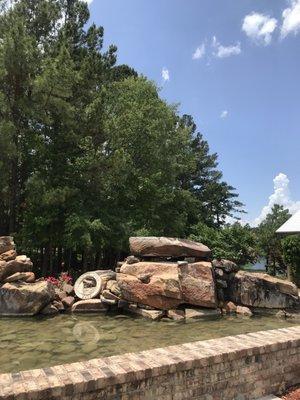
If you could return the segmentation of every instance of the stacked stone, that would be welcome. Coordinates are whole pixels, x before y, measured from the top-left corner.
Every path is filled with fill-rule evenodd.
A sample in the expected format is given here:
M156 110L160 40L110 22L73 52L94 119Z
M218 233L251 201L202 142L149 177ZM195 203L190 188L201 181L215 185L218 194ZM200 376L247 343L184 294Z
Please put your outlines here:
M213 270L214 268L215 279L217 290L217 295L218 299L221 304L226 302L230 300L230 281L232 277L232 274L236 273L239 269L237 265L233 262L229 260L221 259L220 260L214 259L212 262Z
M216 290L212 265L209 261L211 254L210 248L202 244L188 240L162 237L132 237L129 241L131 254L118 268L117 283L120 290L124 308L131 312L153 319L158 319L166 317L176 320L183 320L187 318L200 318L219 314Z
M15 315L34 315L42 311L54 298L54 291L51 284L43 280L36 281L35 276L32 270L33 265L30 259L24 255L17 255L13 238L9 236L0 237L0 315L8 316Z

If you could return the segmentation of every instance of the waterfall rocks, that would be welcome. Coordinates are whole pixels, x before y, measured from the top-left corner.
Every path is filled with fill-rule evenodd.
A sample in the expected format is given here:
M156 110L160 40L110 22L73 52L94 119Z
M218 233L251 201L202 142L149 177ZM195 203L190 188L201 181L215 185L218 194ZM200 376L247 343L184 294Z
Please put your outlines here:
M242 271L233 261L222 259L210 259L211 251L207 246L189 240L160 237L131 237L129 242L132 255L117 263L115 270L96 270L87 272L79 277L73 287L69 276L64 273L64 277L41 279L36 280L31 260L25 255L17 255L12 237L0 237L0 315L34 315L39 313L46 316L53 316L60 312L89 313L105 312L109 310L134 314L156 321L161 319L165 320L182 321L207 318L217 318L224 314L238 314L247 318L259 312L284 310L285 316L300 307L297 287L291 282L264 274Z
M43 280L35 281L35 275L32 270L33 265L30 259L25 255L17 255L13 238L9 236L0 237L0 315L7 316L31 316L41 312L55 299L55 291L52 284Z

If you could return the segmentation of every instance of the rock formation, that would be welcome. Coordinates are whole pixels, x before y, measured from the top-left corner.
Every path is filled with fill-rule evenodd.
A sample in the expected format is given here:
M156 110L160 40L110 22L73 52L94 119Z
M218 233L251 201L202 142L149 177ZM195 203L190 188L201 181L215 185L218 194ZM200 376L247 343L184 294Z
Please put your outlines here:
M32 270L33 265L30 259L24 255L17 255L13 238L7 236L5 237L0 237L0 315L8 316L21 315L34 315L40 312L54 300L55 292L53 285L43 280L35 281L35 276Z
M32 261L24 255L17 256L12 237L0 237L0 315L34 315L38 313L51 316L61 312L71 311L75 313L104 312L111 309L122 310L154 320L168 318L177 321L192 319L215 318L223 314L239 314L248 317L260 310L264 312L268 310L285 310L277 315L288 317L292 309L299 306L298 288L290 282L261 273L255 273L240 271L236 264L229 260L209 260L211 250L203 244L181 239L154 237L130 238L130 247L133 254L117 265L116 270L98 270L85 273L75 282L75 290L68 280L62 280L55 284L58 280L53 278L36 280L32 268Z
M255 273L240 271L231 275L228 286L229 290L228 296L230 300L237 304L254 307L267 308L273 308L277 309L284 308L293 308L298 301L298 290L295 284L288 281L273 277L264 273Z

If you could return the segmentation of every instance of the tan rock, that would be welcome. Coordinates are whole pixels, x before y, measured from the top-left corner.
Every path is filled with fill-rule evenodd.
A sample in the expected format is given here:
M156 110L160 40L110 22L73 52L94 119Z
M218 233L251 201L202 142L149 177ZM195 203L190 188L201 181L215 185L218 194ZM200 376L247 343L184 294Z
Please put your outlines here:
M262 273L254 273L243 271L239 271L238 273L234 274L232 278L229 282L229 297L234 303L252 307L273 308L293 308L297 303L299 304L297 287L293 283Z
M144 283L149 286L155 286L157 293L159 293L163 296L178 299L182 299L179 281L178 268L177 263L149 262L141 262L130 265L126 263L121 267L121 274L117 275L117 281L119 285L120 275L123 274L130 275L135 277L142 283Z
M222 311L225 313L236 313L237 307L233 302L229 301L230 302L225 302L225 303L222 308Z
M15 246L14 242L13 237L9 236L4 236L0 237L0 254L2 254L12 250L15 250Z
M35 280L35 274L32 272L16 272L16 273L10 276L3 281L6 282L11 282L22 281L28 283L33 283Z
M151 307L160 309L165 310L175 308L182 303L182 299L168 297L163 293L166 293L166 281L157 279L153 282L148 284L142 283L139 279L132 275L118 274L117 277L117 281L121 291L122 298L130 302L134 302L147 305Z
M216 308L217 304L216 291L212 267L211 263L207 262L199 262L191 264L185 263L179 263L178 267L179 271L179 280L183 298L185 302L192 305L196 305L204 307L212 308Z
M175 310L168 310L167 314L168 318L169 318L175 321L181 321L185 319L185 311L183 310L179 310L173 309Z
M72 285L65 282L66 283L63 283L62 287L62 291L66 293L68 296L69 294L69 296L74 294L74 286L72 286Z
M103 286L103 289L105 289L107 285L107 283L111 280L116 280L116 272L112 270L97 270L96 272L101 278Z
M117 282L120 289L122 298L129 301L147 305L154 308L164 309L175 308L183 302L179 282L177 263L138 262L130 265L126 263L121 267L121 273L117 275Z
M5 252L1 254L0 255L0 261L7 261L5 262L13 260L17 257L17 254L15 250L10 250Z
M132 313L136 315L139 315L145 318L151 319L151 320L155 321L159 320L164 316L164 312L159 310L150 310L136 307L132 307L130 304L128 308L125 308Z
M203 319L211 317L215 317L221 315L220 310L204 309L192 309L186 308L185 311L185 318L188 319Z
M55 298L57 301L61 301L68 296L66 292L63 291L57 287L55 287Z
M62 303L65 308L71 308L75 302L75 298L72 296L67 296L63 298L61 302L62 302Z
M206 258L210 256L211 252L209 248L203 244L184 239L171 238L163 237L132 237L129 239L130 249L131 253L138 256L151 257L187 257Z
M52 301L54 300L55 294L53 285L45 281L40 281L29 284L23 282L5 283L0 289L0 315L35 315Z
M241 306L237 306L236 311L237 315L238 314L246 316L250 316L249 317L253 315L252 311L247 307Z
M28 272L32 270L33 265L30 259L25 256L17 256L15 260L13 260L6 262L4 261L0 261L0 282L5 280L8 277L12 275L17 272Z
M106 289L108 290L115 295L119 297L121 296L121 292L117 282L116 280L111 280L107 282Z
M107 310L107 306L103 304L101 300L99 299L92 299L88 300L82 300L77 302L73 304L72 308L72 312L77 313L77 312L88 313L100 312L104 312Z

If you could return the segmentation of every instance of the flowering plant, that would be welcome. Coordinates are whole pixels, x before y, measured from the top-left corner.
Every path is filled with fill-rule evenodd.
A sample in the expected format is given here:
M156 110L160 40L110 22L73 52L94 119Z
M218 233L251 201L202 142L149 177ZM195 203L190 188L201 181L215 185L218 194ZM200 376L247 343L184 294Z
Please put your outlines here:
M72 278L67 272L63 272L58 276L60 277L56 278L52 276L45 278L46 281L61 289L62 289L64 284L68 284L72 285Z

